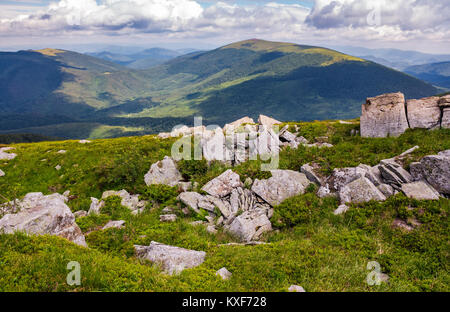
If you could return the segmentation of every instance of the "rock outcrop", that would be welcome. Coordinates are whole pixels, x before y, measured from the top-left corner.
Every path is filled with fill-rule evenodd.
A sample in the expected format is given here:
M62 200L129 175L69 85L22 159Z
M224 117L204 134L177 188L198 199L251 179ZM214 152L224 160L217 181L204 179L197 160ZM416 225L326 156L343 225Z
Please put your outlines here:
M181 273L185 269L193 268L200 265L204 262L206 254L205 252L186 249L162 244L152 241L149 246L134 245L137 258L148 260L156 264L161 266L165 273L172 275Z
M425 156L419 163L415 163L414 168L415 173L414 175L418 178L424 178L434 189L440 193L448 195L450 194L450 150L446 150L448 151L441 152L437 155L433 155Z
M163 160L159 161L156 163L152 164L150 169L148 173L146 174L144 178L146 185L157 184L163 184L171 186L177 185L182 179L182 174L178 171L175 161L170 157L166 156Z
M28 193L22 200L18 200L13 203L10 203L10 207L14 207L15 212L8 213L0 219L0 232L11 234L17 231L22 231L34 235L46 235L44 234L59 236L67 239L81 246L86 246L85 238L79 227L75 222L75 218L69 207L64 203L67 199L63 196L57 193L45 196L41 193Z
M403 133L409 127L408 124L405 107L405 96L401 93L390 93L367 99L366 103L362 107L362 115L360 119L361 125L361 137L378 137L397 136Z
M204 191L211 195L211 196L222 197L226 196L230 194L234 188L240 187L244 186L240 179L239 175L235 173L230 169L223 173L219 176L208 182L202 189Z
M405 102L404 94L400 93L393 93L389 94L385 94L372 98L368 98L366 102L362 107L362 115L360 119L361 137L380 137L397 136L402 134L409 128L413 129L418 128L429 129L446 128L450 128L450 105L449 96L439 97L431 97L419 99L411 99Z

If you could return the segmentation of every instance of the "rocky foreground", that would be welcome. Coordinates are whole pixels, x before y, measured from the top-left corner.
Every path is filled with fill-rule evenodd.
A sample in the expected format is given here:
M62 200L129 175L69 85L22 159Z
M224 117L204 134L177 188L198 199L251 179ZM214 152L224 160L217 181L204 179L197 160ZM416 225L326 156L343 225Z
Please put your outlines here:
M282 148L332 148L332 144L324 143L310 144L306 139L288 130L287 126L278 131L273 130L273 126L282 123L266 116L260 116L257 125L252 119L245 117L224 127L211 130L204 128L179 128L170 133L159 134L160 139L166 138L198 135L204 156L209 161L218 160L230 164L230 168L200 188L192 181L185 181L177 166L177 161L168 156L152 165L144 178L146 185L159 184L178 186L181 191L177 198L183 208L199 213L203 210L207 212L207 222L200 221L194 224L207 227L208 232L215 233L221 227L245 244L258 244L263 234L272 230L271 218L277 205L289 198L303 194L313 184L317 186L317 196L322 197L335 197L339 199L340 206L336 207L335 214L345 213L349 208L349 204L384 200L400 192L411 198L422 200L434 200L450 196L450 150L423 157L419 162L412 163L407 171L403 165L404 159L420 146L415 146L394 158L382 160L376 167L362 164L356 167L336 168L330 176L323 176L316 163L303 164L298 171L274 169L270 170L271 177L266 179L242 180L232 167L255 156L276 155ZM18 231L39 235L48 234L63 237L81 246L87 247L84 236L74 218L100 213L108 196L120 196L122 205L136 215L141 215L148 203L139 199L139 194L130 194L125 190L104 192L101 199L92 198L89 211L80 211L74 214L66 204L70 193L47 195L40 193L29 193L22 199L18 199L0 206L0 231L11 233ZM404 97L398 93L370 99L364 107L361 122L361 134L365 136L379 136L398 135L410 127L422 127L427 128L446 127L446 111L449 97L406 102L408 109L406 114ZM153 242L148 246L135 245L136 257L160 264L166 273L175 274L203 263L206 255L203 251L190 250ZM166 207L160 217L161 222L174 222L177 217L171 207ZM13 160L17 155L10 152L11 148L1 148L0 154L1 159ZM108 223L104 228L123 227L126 221L116 220ZM230 273L224 267L217 274L227 279ZM417 106L430 108L413 110ZM0 170L0 177L8 174ZM429 107L439 108L438 113ZM90 141L79 141L86 145Z

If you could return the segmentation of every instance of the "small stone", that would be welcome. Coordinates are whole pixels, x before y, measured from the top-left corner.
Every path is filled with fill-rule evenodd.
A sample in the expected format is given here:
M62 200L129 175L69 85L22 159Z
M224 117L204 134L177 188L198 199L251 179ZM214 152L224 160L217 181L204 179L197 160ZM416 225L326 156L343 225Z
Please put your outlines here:
M120 229L124 227L125 222L124 220L121 220L117 221L110 221L101 229L104 230L111 228L115 228Z
M222 279L223 280L228 280L232 275L232 273L228 271L225 267L224 267L220 269L216 272L216 276L220 276Z
M343 204L344 205L340 205L334 212L334 215L339 215L344 213L348 211L349 207L347 205Z
M56 153L60 154L64 154L68 151L64 150L60 150Z
M59 165L58 165L54 168L58 171L61 170L62 167Z
M92 142L88 140L87 140L80 140L79 143L82 144L87 144Z
M79 218L87 216L87 212L85 210L81 210L74 213L75 218Z
M214 225L211 225L207 226L207 227L206 231L211 234L217 234L217 230L215 226Z
M165 215L160 215L160 221L163 222L175 222L177 220L177 216L174 214L169 214Z
M290 292L305 292L304 288L301 286L295 285L291 285L288 290Z
M5 176L5 172L0 169L0 177L1 177Z

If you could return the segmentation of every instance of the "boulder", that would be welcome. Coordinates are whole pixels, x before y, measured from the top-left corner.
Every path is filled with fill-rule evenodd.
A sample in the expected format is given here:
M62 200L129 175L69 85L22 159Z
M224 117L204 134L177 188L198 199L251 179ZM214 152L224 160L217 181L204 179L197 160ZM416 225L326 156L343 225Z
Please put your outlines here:
M409 172L404 169L401 165L391 160L381 160L379 168L384 181L389 184L393 185L398 186L405 183L409 183L413 181L413 179Z
M200 206L205 206L200 203L205 200L204 199L203 195L200 194L196 192L184 192L180 194L179 194L177 198L179 200L192 209L196 212L200 212Z
M407 114L409 123L409 127L413 129L418 128L428 129L432 129L440 126L441 110L438 103L439 101L439 97L430 97L416 100L407 100Z
M282 129L284 130L280 131L279 137L282 142L295 142L297 137L286 129Z
M441 128L446 129L450 129L450 107L446 107L448 108L444 108L443 111L441 123Z
M148 260L156 264L160 265L165 272L171 275L180 273L185 269L193 268L200 265L204 262L206 254L205 252L201 251L190 250L178 247L166 245L151 241L153 242L148 246L144 246L134 245L137 258Z
M175 222L177 220L177 216L174 214L166 214L164 215L160 215L160 222Z
M244 186L240 179L239 175L235 173L230 169L229 169L203 186L202 190L213 196L218 197L222 197L226 196L230 194L234 188L240 187Z
M232 131L236 129L243 124L253 124L255 123L253 119L247 116L233 122L229 124L226 124L223 129L224 131L225 132Z
M418 181L409 183L401 185L401 189L402 191L407 197L412 198L419 200L438 200L440 196L438 192L432 188L429 184L423 181Z
M435 155L425 156L421 161L422 166L423 174L427 181L434 189L440 193L445 194L450 194L450 156L447 156L448 151Z
M5 172L0 169L0 177L1 177L5 176Z
M234 189L233 188L230 198L230 203L231 211L230 215L235 215L237 214L239 210L244 211L251 210L254 206L256 202L256 199L254 195L251 190L245 189L241 188L243 187L239 187ZM228 216L223 215L228 218L230 216Z
M380 190L378 190L376 186L365 177L362 177L354 181L341 188L339 192L339 196L342 203L361 203L371 201L371 200L382 201L386 200L386 198Z
M403 133L409 128L405 108L405 99L403 93L390 93L367 99L365 104L362 105L362 115L360 119L361 135L363 137L377 137L398 136Z
M319 185L321 185L323 184L323 180L315 171L313 167L309 164L306 164L302 166L300 171L306 175L306 176L310 181Z
M301 286L295 285L291 285L288 290L290 292L305 292L304 288Z
M220 276L222 279L223 280L228 280L232 275L232 273L228 271L225 267L224 267L220 269L216 272L216 276Z
M277 124L281 124L281 122L270 117L264 115L260 115L258 119L258 123L261 125L268 127L266 128L270 128L274 125Z
M420 162L414 162L410 164L410 166L409 170L413 181L419 181L424 179L425 178L424 175L422 165Z
M18 207L18 212L4 215L0 220L0 232L11 234L17 231L22 231L34 235L53 235L65 238L81 246L86 246L85 238L79 227L75 222L75 218L69 207L65 203L65 197L57 193L45 196L41 193L29 193L20 201L14 202Z
M242 214L236 217L230 225L226 227L227 231L236 236L243 241L248 242L258 239L262 234L271 230L272 228L270 220L269 220L265 211L260 209L254 209L256 210L242 212Z
M255 179L255 180L252 186L252 191L262 198L269 204L273 206L278 205L286 199L298 195L303 194L310 183L305 174L290 170L271 170L272 177L268 179L262 180Z
M383 184L382 176L379 167L379 165L372 167L367 165L361 164L356 168L359 168L365 171L365 172L364 176L370 180L375 186L380 186L378 185Z
M101 229L104 230L111 228L115 228L120 229L124 227L125 222L124 220L121 220L117 221L110 221Z
M0 148L0 160L11 160L18 156L14 153L7 153L5 152L13 149L15 148L9 147L3 147L5 148Z
M343 187L348 184L366 175L366 169L361 167L349 167L345 168L335 168L331 176L326 181L329 186L329 190L332 192L336 191L337 192Z
M178 170L174 161L171 157L166 156L162 161L159 161L151 165L150 171L146 174L144 178L146 185L157 184L163 184L171 186L174 186L178 184L178 182L182 181L182 175Z
M393 187L387 184L381 184L377 186L377 187L386 198L390 197L394 195L395 191Z
M104 200L111 196L118 196L122 198L121 203L121 205L128 208L133 211L144 208L147 204L147 201L140 201L139 199L139 195L137 194L133 195L129 194L126 190L123 190L119 191L105 191L102 195L102 199Z

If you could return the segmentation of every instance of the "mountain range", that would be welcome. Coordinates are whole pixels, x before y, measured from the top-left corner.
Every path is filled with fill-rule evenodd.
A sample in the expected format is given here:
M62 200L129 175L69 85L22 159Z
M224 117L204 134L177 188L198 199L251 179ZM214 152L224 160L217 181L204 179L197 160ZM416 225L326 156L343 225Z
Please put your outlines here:
M405 72L414 76L418 78L443 88L450 89L450 62L441 62L439 63L435 63L420 65L411 66L406 68Z
M174 55L160 49L152 49L130 55L130 59L121 59L119 54L105 53L92 56L65 50L51 49L0 53L0 117L4 122L0 126L1 133L20 133L29 132L65 138L106 137L141 134L167 130L179 123L191 124L195 115L204 117L209 122L221 125L246 115L254 118L261 113L283 120L313 120L354 118L360 116L360 107L365 98L383 93L401 91L409 98L418 98L439 93L435 87L411 76L364 59L319 47L252 39L235 43L208 52L195 52L179 56ZM147 63L146 59L156 56L170 59L161 65Z

